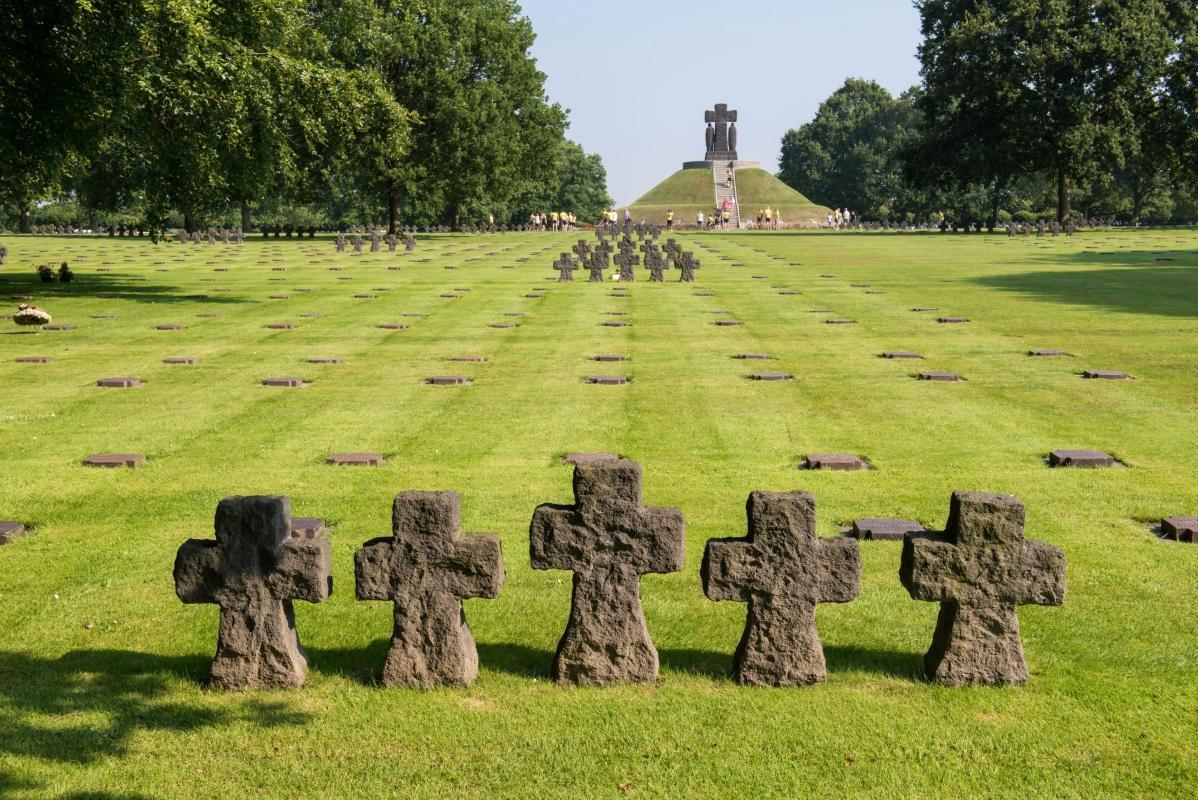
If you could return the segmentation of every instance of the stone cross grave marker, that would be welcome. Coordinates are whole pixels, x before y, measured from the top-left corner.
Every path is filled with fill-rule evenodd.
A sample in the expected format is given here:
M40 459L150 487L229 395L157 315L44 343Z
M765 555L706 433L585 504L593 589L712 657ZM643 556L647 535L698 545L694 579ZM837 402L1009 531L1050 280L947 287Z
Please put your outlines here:
M734 658L734 672L740 684L776 686L806 685L821 682L826 678L826 664L815 622L816 604L823 602L845 603L854 599L860 591L861 557L857 541L845 538L822 539L815 534L815 500L806 492L773 493L753 491L747 501L749 534L746 538L712 539L707 544L701 572L705 594L713 601L730 600L748 603L747 624Z
M408 492L397 495L393 503L392 536L369 541L354 555L357 599L391 601L394 605L394 625L382 678L384 685L424 688L435 686L466 686L474 681L478 673L478 653L463 610L462 598L496 598L505 579L500 542L492 535L468 535L460 533L460 497L454 492Z
M544 504L535 510L530 527L530 554L533 568L570 570L574 573L571 609L565 633L559 642L553 664L553 677L557 682L602 685L620 681L655 682L658 676L659 656L650 638L640 598L641 574L678 572L683 566L685 522L679 509L642 506L642 472L639 464L627 460L575 464L573 483L575 504L571 506Z
M983 684L987 685L1022 684L1028 680L1015 606L1023 604L1062 605L1065 594L1065 554L1061 549L1043 542L1024 540L1025 508L1016 497L977 493L953 493L946 532L934 534L910 534L905 538L898 575L914 599L941 603L932 645L924 657L924 672L930 680L947 685Z
M602 253L594 252L588 258L586 264L589 274L589 282L602 282L604 279L604 271L606 268L606 259Z
M570 253L562 253L560 258L553 263L553 268L559 272L559 282L573 282L573 272L580 267L573 259Z
M306 658L296 633L293 600L321 603L332 591L330 543L325 539L291 540L291 502L286 497L231 497L218 503L215 520L215 540L188 540L179 548L174 565L175 592L184 603L212 603L221 606L217 651L209 674L212 685L227 689L248 689L260 686L299 686L305 682Z
M700 267L700 261L694 257L693 253L688 251L682 253L681 259L676 261L676 268L681 270L680 282L694 282L695 278L694 271Z
M612 260L614 264L620 267L620 282L631 282L635 281L635 275L634 268L638 265L640 258L634 253L627 250L621 250Z
M339 232L335 240L335 249L337 253L344 253L346 249L346 238L344 233Z

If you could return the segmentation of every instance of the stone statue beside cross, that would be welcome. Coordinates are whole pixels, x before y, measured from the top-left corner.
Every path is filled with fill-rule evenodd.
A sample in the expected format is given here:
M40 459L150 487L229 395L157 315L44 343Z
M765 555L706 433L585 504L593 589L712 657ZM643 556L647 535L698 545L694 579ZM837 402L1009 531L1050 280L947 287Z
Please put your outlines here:
M659 657L649 633L640 593L641 575L679 572L684 564L685 519L678 509L643 505L641 466L633 461L616 459L575 464L572 505L542 504L534 511L528 534L532 568L573 572L571 611L552 663L552 676L560 683L600 685L658 680ZM898 577L914 599L940 603L939 618L923 666L926 679L948 686L1022 684L1029 679L1015 610L1019 604L1060 605L1064 602L1066 558L1061 548L1024 538L1025 507L1013 496L955 493L944 533L906 533ZM214 540L187 540L178 550L174 568L175 590L182 602L220 605L217 648L210 672L210 685L227 690L300 686L305 682L307 661L298 639L293 601L323 602L332 592L331 544L324 536L299 533L286 497L230 497L218 503ZM748 536L708 541L700 572L704 591L711 600L746 602L746 620L731 666L738 683L768 686L801 686L824 681L827 665L814 617L819 603L850 603L861 590L862 559L856 539L816 536L815 499L806 492L752 492L747 500ZM402 492L393 500L391 536L366 542L355 554L356 598L393 603L391 639L381 676L385 685L419 688L468 686L478 676L478 654L461 602L467 598L497 598L505 577L500 541L493 535L460 533L460 500L454 492Z
M705 111L705 120L707 127L705 142L706 146L706 161L737 161L737 133L736 129L737 111L728 109L727 104L716 104L713 110Z

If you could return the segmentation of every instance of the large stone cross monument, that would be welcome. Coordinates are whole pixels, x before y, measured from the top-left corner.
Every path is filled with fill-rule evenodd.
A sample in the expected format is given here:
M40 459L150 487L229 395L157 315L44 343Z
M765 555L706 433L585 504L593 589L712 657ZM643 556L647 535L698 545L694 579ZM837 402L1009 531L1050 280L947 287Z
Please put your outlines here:
M714 111L705 111L705 121L708 126L706 134L706 160L713 161L737 161L736 144L737 134L735 124L737 120L737 110L728 111L727 104L715 104Z
M758 168L760 162L739 161L737 149L737 131L738 111L729 109L728 105L722 103L714 105L714 110L705 110L705 156L703 161L684 162L683 169L704 168Z

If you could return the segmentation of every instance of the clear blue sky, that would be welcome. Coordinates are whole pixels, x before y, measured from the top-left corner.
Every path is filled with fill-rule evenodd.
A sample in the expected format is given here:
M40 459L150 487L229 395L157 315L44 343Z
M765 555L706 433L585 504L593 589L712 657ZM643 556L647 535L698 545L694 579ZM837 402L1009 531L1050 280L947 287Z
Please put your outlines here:
M538 38L532 52L547 75L549 96L570 110L570 137L601 155L607 168L610 194L621 204L631 203L686 162L703 158L703 111L722 101L740 112L738 151L742 159L761 161L764 168L776 172L782 134L812 119L819 103L851 76L874 79L895 94L918 82L919 20L910 0L767 0L763 2L720 2L688 0L525 0L520 4L533 23Z

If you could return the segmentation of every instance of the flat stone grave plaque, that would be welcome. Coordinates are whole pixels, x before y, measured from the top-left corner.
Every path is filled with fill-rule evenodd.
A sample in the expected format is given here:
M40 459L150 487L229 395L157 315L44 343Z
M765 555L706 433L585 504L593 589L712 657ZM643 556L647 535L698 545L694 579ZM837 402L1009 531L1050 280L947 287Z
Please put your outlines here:
M213 319L220 318L221 314L211 313L196 314L197 318L209 319Z
M510 329L518 327L516 323L504 322L490 323L488 327L499 329Z
M800 292L793 290L781 290L776 293L781 296L792 296L799 295Z
M408 327L406 324L394 322L386 322L384 323L379 323L376 327L380 329L389 330L404 330Z
M61 325L46 325L42 327L43 330L48 331L61 331L65 332L75 330L75 325L63 324Z
M713 296L713 293L709 292L694 292L692 296L701 297L709 297Z
M866 519L854 520L848 534L855 538L864 540L891 541L895 540L902 541L907 533L925 532L925 528L917 521L901 519L885 518L878 519Z
M0 544L6 544L11 543L14 539L26 535L26 530L23 524L16 522L4 521L0 523Z
M540 299L544 297L544 294L534 293L529 293L524 295L525 298L532 299Z
M108 378L103 378L97 381L97 386L105 388L135 388L143 385L142 380L131 377L110 377Z
M936 322L943 324L959 324L968 323L969 319L957 316L942 316L937 318Z
M290 299L290 295L282 294L271 294L268 299L277 300L286 300Z
M105 320L115 320L117 316L109 314L96 314L94 315L90 315L90 319Z
M587 383L597 385L623 385L629 383L629 379L623 376L600 375L598 376L590 376L585 379Z
M263 327L273 330L291 330L296 328L296 325L292 323L267 323Z
M848 325L857 324L856 320L845 318L831 318L824 321L824 323L830 325Z
M83 466L98 468L126 468L133 469L143 466L146 460L145 456L141 454L95 454L84 459Z
M199 359L194 357L167 357L162 360L162 364L175 365L194 365L199 363Z
M726 327L737 326L742 325L740 321L728 319L715 320L714 325L721 327Z
M1084 450L1058 450L1049 453L1049 465L1055 467L1096 468L1113 467L1117 462L1115 458L1104 452Z
M1181 542L1194 543L1198 534L1198 517L1169 517L1161 520L1161 532L1166 538Z
M592 359L597 362L622 362L627 360L626 356L618 354L598 354L592 357Z
M28 356L26 357L17 357L15 360L16 363L36 364L45 364L52 363L52 358L39 356Z
M793 379L793 376L787 373L779 372L762 372L749 375L750 380L771 382L776 381L788 381Z
M578 452L566 454L562 459L564 463L572 465L586 463L609 462L614 462L619 460L618 455L607 453Z
M438 386L464 385L468 385L472 383L471 379L463 376L444 375L432 376L425 379L426 384Z
M734 359L743 360L772 360L773 358L771 355L758 353L739 353L733 356Z
M338 365L342 363L342 359L334 357L311 357L306 359L306 362L310 364L321 364Z
M460 299L462 295L455 293L444 293L440 294L440 298L451 299Z
M1032 349L1027 351L1027 355L1034 357L1056 357L1066 355L1065 351L1058 349Z
M379 466L383 464L384 458L382 454L371 452L352 452L350 453L337 453L327 456L325 463L330 465L345 466Z
M409 318L424 318L425 314L418 312L406 312L401 315Z
M918 306L911 309L913 312L920 313L938 311L939 309L935 307L926 307Z
M505 312L504 315L506 317L521 317L525 316L524 312Z
M294 377L275 377L262 379L261 385L269 387L292 388L302 388L304 385L302 378Z
M1126 373L1121 371L1105 370L1086 370L1081 374L1085 379L1106 380L1126 380L1132 377Z
M917 379L923 381L946 382L957 382L965 380L962 377L954 373L941 371L924 371L917 374Z
M623 321L611 320L613 321L605 321L600 324L605 327L616 328L620 328L629 327L630 323Z
M179 331L184 330L184 326L176 324L164 324L160 325L156 325L154 330L163 331Z
M811 470L850 471L863 470L867 468L866 462L858 456L850 454L813 454L806 456L802 464L802 468Z
M479 355L458 355L456 356L451 356L448 360L455 362L478 363L484 363L488 360L485 356Z
M894 360L914 360L923 358L921 355L913 352L903 351L886 351L881 354L882 358Z

